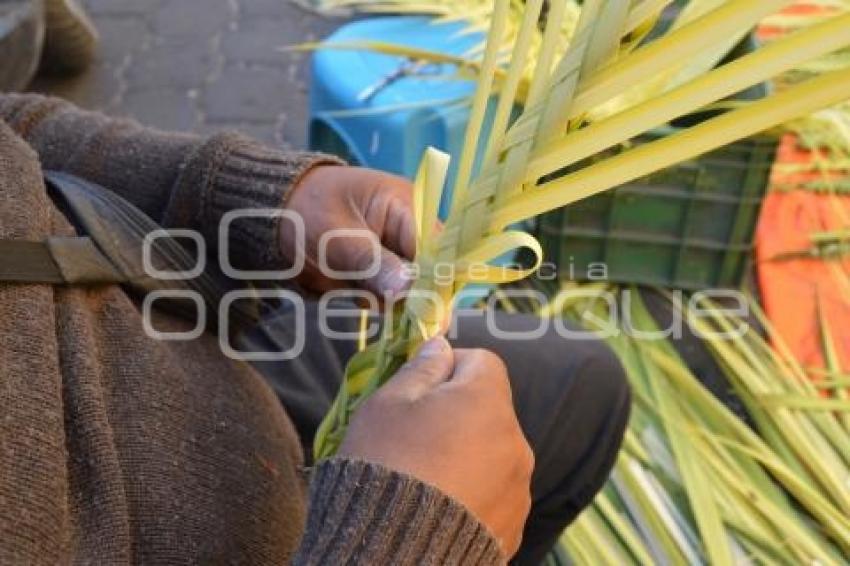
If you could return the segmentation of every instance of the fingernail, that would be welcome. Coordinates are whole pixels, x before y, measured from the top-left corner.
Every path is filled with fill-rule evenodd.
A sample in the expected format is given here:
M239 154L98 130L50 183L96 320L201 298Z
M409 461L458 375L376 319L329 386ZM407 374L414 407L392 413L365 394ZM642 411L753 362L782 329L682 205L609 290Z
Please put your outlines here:
M403 292L407 289L411 282L407 276L407 270L402 266L385 272L384 277L384 289L393 295L399 294Z
M416 356L430 358L440 356L442 356L446 350L450 348L449 344L444 337L439 336L424 343L419 349Z

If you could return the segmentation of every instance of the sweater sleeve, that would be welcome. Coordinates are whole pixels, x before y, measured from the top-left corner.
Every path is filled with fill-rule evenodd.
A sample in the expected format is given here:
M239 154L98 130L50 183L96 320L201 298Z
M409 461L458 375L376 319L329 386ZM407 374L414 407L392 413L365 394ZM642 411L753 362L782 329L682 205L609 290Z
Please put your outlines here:
M315 469L310 490L310 506L305 534L293 563L297 566L329 564L446 564L481 565L502 564L506 562L495 539L464 507L435 488L403 474L391 471L376 464L342 459L332 459L319 464Z
M238 133L224 132L205 139L195 135L171 133L144 127L131 120L110 118L100 113L80 110L64 100L31 94L0 94L0 117L38 153L43 168L62 171L81 177L119 194L164 227L195 229L203 235L210 250L217 250L219 222L227 212L240 209L282 207L289 191L307 171L320 164L343 164L336 158L319 153L282 151L271 148ZM278 218L251 217L234 222L229 233L230 254L233 265L248 269L277 269L284 264L277 240Z

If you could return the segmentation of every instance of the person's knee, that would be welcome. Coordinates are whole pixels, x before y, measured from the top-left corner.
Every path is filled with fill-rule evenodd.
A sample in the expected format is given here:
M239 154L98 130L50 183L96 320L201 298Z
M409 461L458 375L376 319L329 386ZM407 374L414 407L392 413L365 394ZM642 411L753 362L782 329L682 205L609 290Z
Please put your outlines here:
M625 371L613 351L602 340L579 341L547 337L534 344L534 354L522 353L525 363L511 378L519 418L534 447L557 443L559 453L565 443L580 453L590 449L589 444L601 450L608 450L619 445L630 412L631 392ZM516 365L513 360L508 359L508 366Z
M602 341L566 340L543 341L539 346L552 349L562 361L555 382L544 381L545 395L534 397L538 402L529 421L534 432L535 449L538 463L532 488L535 503L526 530L528 545L522 552L520 563L537 564L563 530L592 500L607 480L618 456L630 414L631 391L624 368L612 350Z
M592 402L598 407L609 413L628 411L631 403L631 390L626 372L617 356L605 343L600 341L591 345L585 361L577 379L583 380L582 386L588 389Z
M627 428L631 410L631 390L625 370L616 355L605 343L589 343L583 351L585 356L578 372L574 377L576 381L573 404L579 404L577 410L583 423L576 423L574 430L582 430L581 454L579 466L568 475L574 482L571 486L570 508L577 512L588 504L605 482L615 462Z
M557 360L551 369L558 374L559 381L570 384L566 393L574 401L580 398L580 403L593 407L600 416L607 418L613 413L628 412L631 400L631 391L627 375L623 366L613 350L602 339L569 339L556 332L550 332L545 335L534 348L541 351L541 370L545 370L546 362Z

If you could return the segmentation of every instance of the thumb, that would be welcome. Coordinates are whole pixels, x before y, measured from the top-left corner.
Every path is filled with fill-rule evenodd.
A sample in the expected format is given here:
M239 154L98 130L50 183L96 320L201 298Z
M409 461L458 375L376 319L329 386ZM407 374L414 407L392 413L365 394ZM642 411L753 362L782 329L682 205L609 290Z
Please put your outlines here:
M406 291L412 282L408 279L404 261L392 251L382 247L379 254L377 272L370 277L363 279L359 285L380 299L397 297Z
M404 262L399 256L381 245L378 235L365 226L350 230L358 235L350 237L336 237L330 240L325 251L327 266L334 272L343 272L350 275L344 279L353 279L356 273L361 279L355 279L360 287L372 293L379 299L384 299L387 294L391 299L404 292L410 284ZM328 272L328 277L334 277Z
M445 337L439 336L424 343L419 349L414 357L400 369L394 377L386 384L385 389L396 388L414 398L418 397L450 379L454 368L454 352Z

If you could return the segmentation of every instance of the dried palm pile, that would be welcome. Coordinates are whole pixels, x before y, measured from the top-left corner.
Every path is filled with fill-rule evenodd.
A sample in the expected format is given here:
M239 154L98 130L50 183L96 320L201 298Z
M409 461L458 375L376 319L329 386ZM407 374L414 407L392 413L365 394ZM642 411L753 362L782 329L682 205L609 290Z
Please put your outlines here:
M667 299L707 345L753 422L748 424L732 412L701 384L662 333L636 291L598 285L550 291L554 301L534 307L504 298L499 302L508 309L571 318L590 330L605 331L606 338L626 368L635 398L629 429L616 468L604 490L561 538L572 559L581 565L668 564L847 564L850 544L850 401L824 396L824 390L850 387L847 377L831 377L815 384L771 329L755 302L749 306L766 328L771 344L753 329L751 324L703 300L697 305L682 305L674 294ZM611 312L611 302L600 299L606 290L618 294L618 312Z

